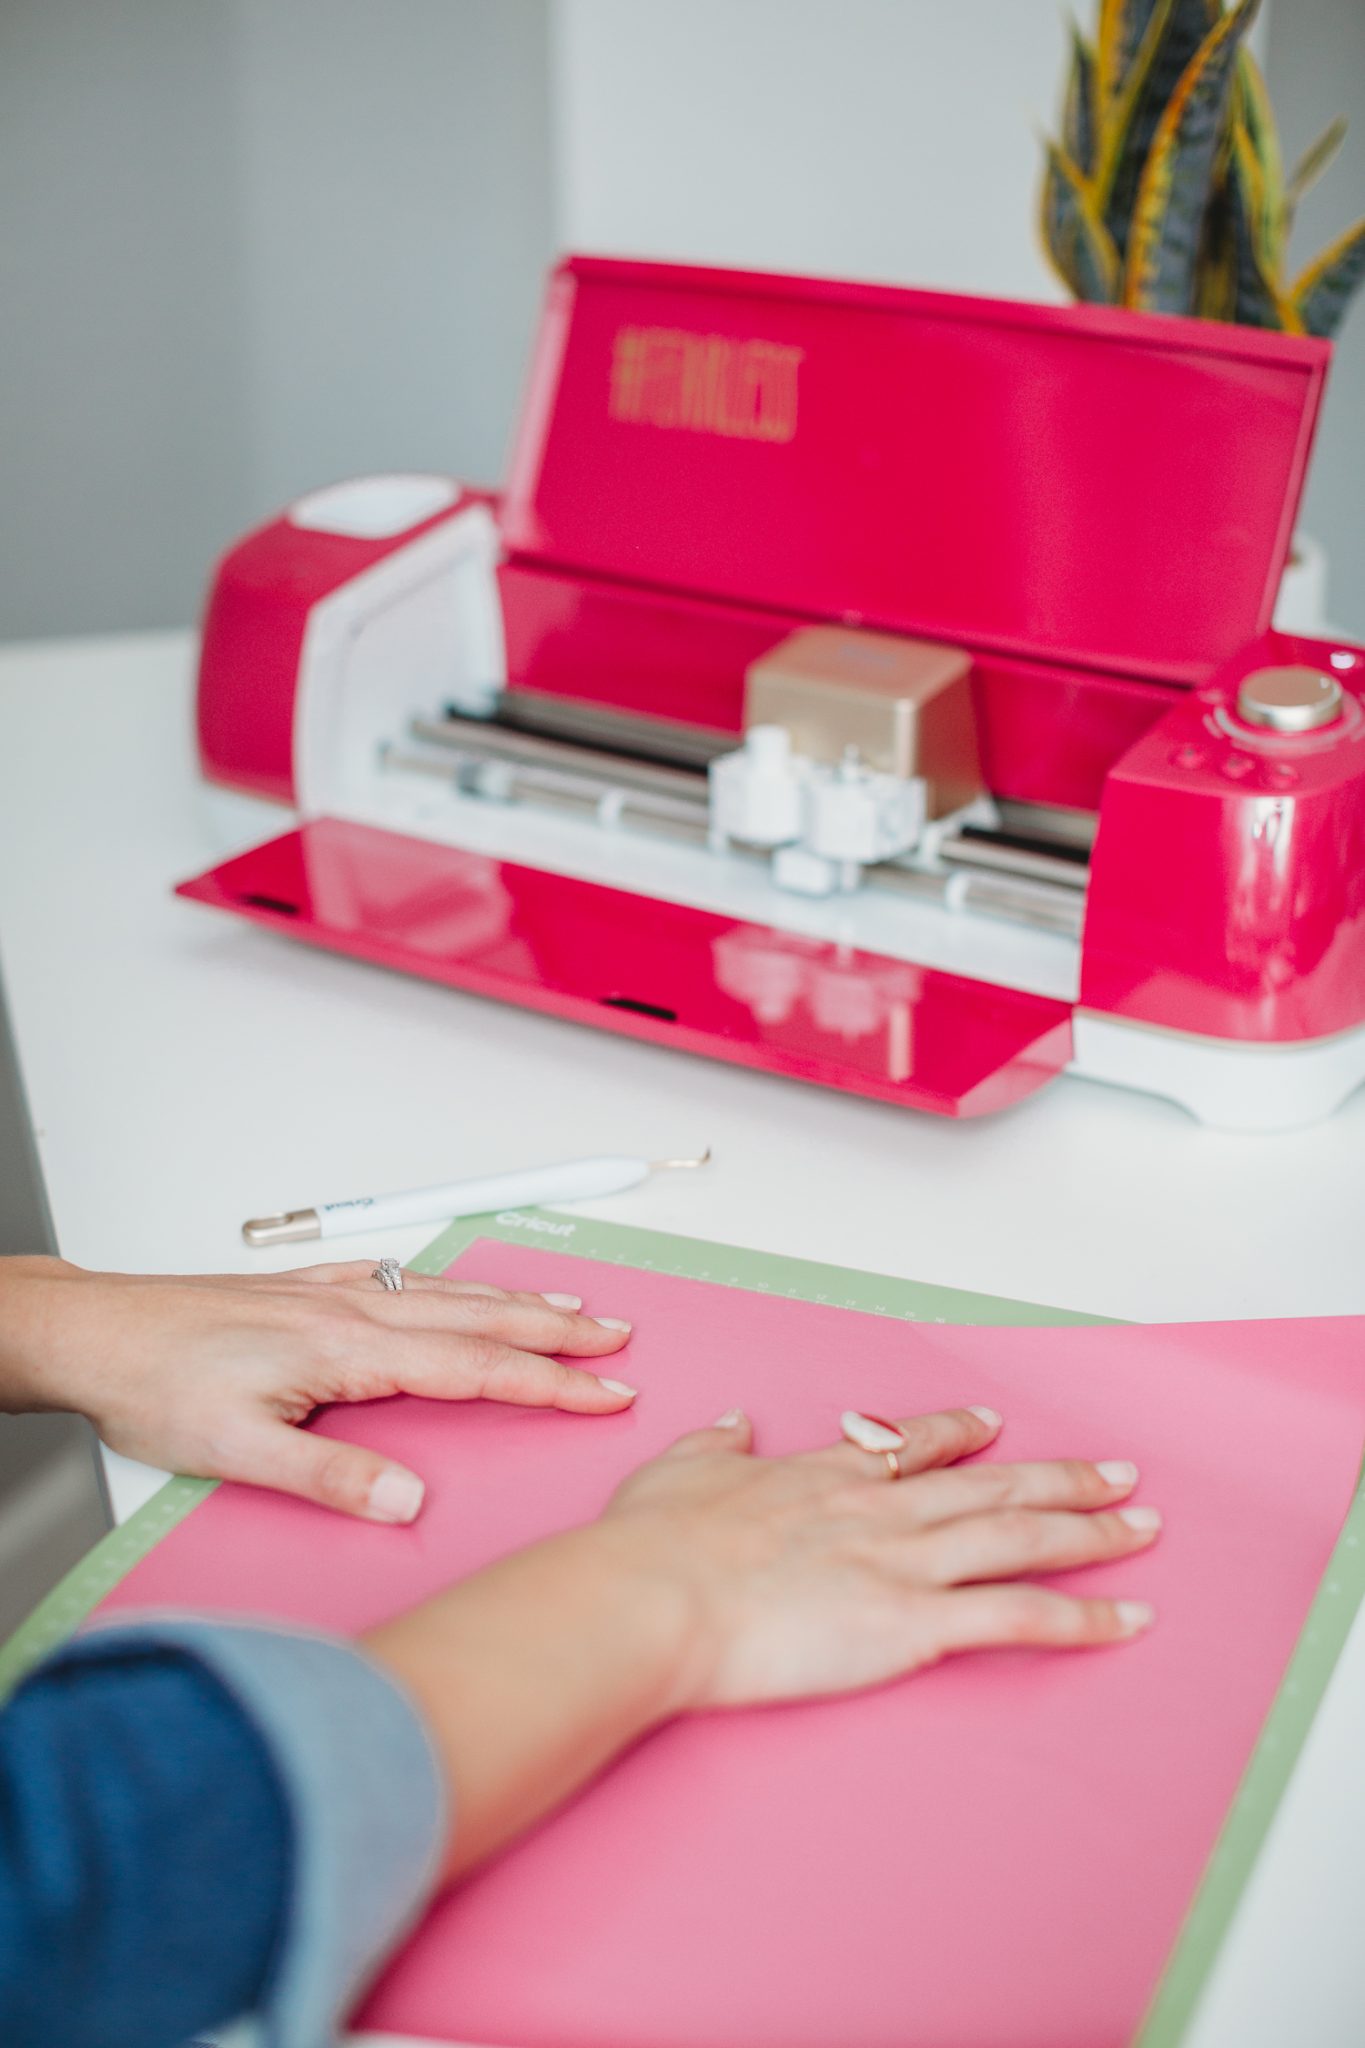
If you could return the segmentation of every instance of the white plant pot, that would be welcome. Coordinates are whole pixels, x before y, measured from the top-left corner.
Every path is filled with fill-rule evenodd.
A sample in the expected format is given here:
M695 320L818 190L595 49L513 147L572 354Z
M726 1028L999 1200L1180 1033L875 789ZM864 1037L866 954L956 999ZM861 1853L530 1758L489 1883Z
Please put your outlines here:
M1324 548L1309 536L1298 532L1294 538L1288 563L1282 577L1273 620L1275 627L1284 632L1314 637L1331 637L1327 616L1327 558Z

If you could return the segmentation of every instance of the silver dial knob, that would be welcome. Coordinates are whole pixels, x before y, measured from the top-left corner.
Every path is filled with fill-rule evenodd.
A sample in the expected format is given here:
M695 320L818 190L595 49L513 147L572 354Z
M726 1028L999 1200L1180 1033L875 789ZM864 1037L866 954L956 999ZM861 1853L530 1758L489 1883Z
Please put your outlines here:
M1238 716L1245 722L1286 734L1305 733L1330 723L1341 715L1343 700L1341 685L1334 676L1306 665L1262 668L1246 676L1240 685L1236 707Z

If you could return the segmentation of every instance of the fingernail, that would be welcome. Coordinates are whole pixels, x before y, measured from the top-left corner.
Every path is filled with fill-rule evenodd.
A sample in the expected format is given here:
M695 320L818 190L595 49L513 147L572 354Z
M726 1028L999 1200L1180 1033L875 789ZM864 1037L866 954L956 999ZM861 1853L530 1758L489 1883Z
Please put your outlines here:
M591 1318L601 1326L610 1330L629 1333L632 1327L629 1322L614 1318L600 1316Z
M557 1309L575 1311L580 1310L582 1306L582 1297L567 1293L545 1292L541 1298L550 1306Z
M1002 1417L998 1412L989 1407L983 1406L972 1406L969 1411L990 1428L998 1428L1002 1422Z
M1155 1611L1152 1606L1145 1602L1126 1600L1115 1603L1117 1617L1126 1634L1136 1634L1150 1627L1155 1619Z
M414 1474L399 1467L389 1467L380 1473L371 1487L368 1502L368 1513L371 1519L392 1524L408 1524L414 1520L422 1507L425 1491L424 1482Z
M745 1419L744 1411L738 1407L733 1407L717 1418L713 1426L717 1428L731 1429L739 1426Z
M856 1411L845 1411L840 1418L841 1430L845 1437L859 1448L873 1453L899 1449L906 1441L901 1433L885 1424Z
M1094 1468L1107 1485L1118 1488L1131 1488L1138 1480L1138 1469L1132 1461L1118 1460L1099 1461Z
M633 1400L637 1395L637 1389L619 1381L604 1377L599 1377L599 1383L603 1388L612 1393Z
M1162 1515L1156 1507L1144 1505L1136 1505L1116 1510L1120 1520L1136 1531L1151 1532L1160 1528L1162 1524Z

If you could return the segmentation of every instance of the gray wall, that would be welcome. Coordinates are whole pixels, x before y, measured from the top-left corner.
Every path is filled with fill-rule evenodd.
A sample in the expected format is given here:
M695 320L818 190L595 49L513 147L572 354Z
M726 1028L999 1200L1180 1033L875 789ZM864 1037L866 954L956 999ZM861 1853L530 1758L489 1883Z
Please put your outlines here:
M0 1416L0 1642L110 1525L93 1434L84 1422L63 1414ZM0 984L0 1254L50 1254L56 1249Z
M473 481L499 482L545 268L553 254L545 0L239 0L242 275L251 352L248 400L253 427L253 486L265 508L337 475L392 467L449 469Z
M210 550L252 502L240 369L244 344L234 186L234 24L230 8L150 0L0 0L0 624L4 638L150 624L189 617Z
M546 0L0 0L0 639L187 622L196 614L208 562L227 539L301 489L356 471L393 466L448 468L476 480L498 480L542 272L551 252Z
M1351 122L1342 151L1303 206L1293 237L1290 270L1295 275L1330 241L1365 212L1365 0L1274 0L1271 14L1267 71L1287 161L1290 165L1336 114L1346 114ZM1312 465L1302 525L1326 544L1330 557L1328 601L1331 620L1358 639L1365 639L1365 294L1361 294L1340 331Z
M557 206L565 238L572 246L1028 298L1052 298L1059 292L1036 238L1039 127L1051 119L1068 52L1066 9L1047 0L696 0L554 0Z
M1036 129L1053 115L1062 40L1055 0L991 0L953 11L941 0L633 0L0 0L0 638L188 622L196 612L208 563L223 542L300 490L358 469L431 465L490 482L500 477L541 275L559 239L723 255L749 234L786 261L809 230L813 266L1019 292L1040 289L1031 243ZM1365 207L1365 0L1268 0L1268 69L1290 156L1338 110L1354 117L1346 152L1304 210L1297 247L1304 256ZM1304 520L1330 549L1335 619L1365 635L1365 306L1346 322ZM799 182L812 123L846 186L820 207ZM767 101L734 90L734 42L782 59ZM950 134L972 133L977 181L953 168L952 141L929 144L934 97ZM993 24L985 66L957 14ZM676 176L668 137L684 136L696 175ZM892 207L868 165L898 163ZM952 182L911 173L923 152Z

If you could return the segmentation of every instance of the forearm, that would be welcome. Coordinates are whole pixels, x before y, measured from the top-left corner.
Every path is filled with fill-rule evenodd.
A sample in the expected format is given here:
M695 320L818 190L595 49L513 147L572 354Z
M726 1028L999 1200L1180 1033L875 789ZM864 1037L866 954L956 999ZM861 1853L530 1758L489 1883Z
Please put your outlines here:
M598 1523L511 1557L366 1637L363 1650L397 1677L422 1712L446 1773L455 1823L443 1871L445 1881L463 1874L563 1802L632 1743L679 1709L686 1668L689 1620L679 1585L634 1557L629 1532Z
M78 1269L59 1259L43 1257L0 1257L0 1412L17 1413L31 1410L77 1408L79 1402L71 1371L69 1327L77 1304L74 1290L82 1276Z

